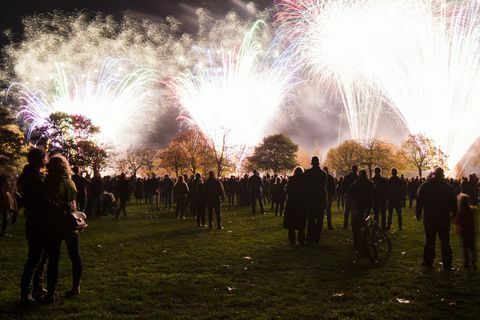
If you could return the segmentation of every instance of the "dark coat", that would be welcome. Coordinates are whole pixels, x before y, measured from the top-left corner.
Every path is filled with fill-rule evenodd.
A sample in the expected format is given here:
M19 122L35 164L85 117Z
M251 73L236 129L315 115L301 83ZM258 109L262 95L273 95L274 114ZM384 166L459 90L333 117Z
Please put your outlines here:
M435 178L426 182L420 186L417 196L416 211L417 216L421 216L422 212L424 213L423 218L424 223L439 226L445 226L450 224L450 212L456 212L457 206L456 195L452 188L444 179Z
M225 198L225 194L223 186L220 180L219 180L215 178L208 178L206 182L205 183L205 193L207 197L207 203L215 203Z
M309 169L305 171L303 178L304 178L304 182L306 201L307 207L314 208L326 208L327 198L327 175L320 167L316 166Z
M275 183L274 186L273 190L272 199L275 202L284 202L286 197L285 186L283 183Z
M343 193L348 193L350 187L353 183L358 177L357 173L351 172L344 177L342 184L342 189Z
M305 205L304 186L303 175L296 176L290 177L286 186L287 200L284 215L284 227L290 229L302 230L306 228L306 223L307 215Z
M248 187L251 193L255 194L256 195L261 195L262 193L262 189L263 183L261 178L257 175L252 175L248 180Z
M361 179L359 178L351 185L348 194L354 202L355 208L362 211L364 210L368 210L372 208L373 195L374 191L374 183L367 179Z
M24 213L26 218L25 225L26 223L25 232L27 239L41 237L45 236L47 205L47 198L44 181L45 179L42 173L33 169L30 165L26 165L23 170L23 171L18 180L18 185L21 190L22 199L24 207Z
M375 188L373 198L374 201L385 201L387 200L388 192L388 180L380 175L376 175L372 178L372 182L374 183Z
M397 176L392 176L388 181L388 191L387 198L388 196L389 205L397 206L395 205L401 205L406 193L405 183Z
M335 179L332 175L328 174L327 175L327 191L328 197L329 199L333 199L335 197L336 193Z

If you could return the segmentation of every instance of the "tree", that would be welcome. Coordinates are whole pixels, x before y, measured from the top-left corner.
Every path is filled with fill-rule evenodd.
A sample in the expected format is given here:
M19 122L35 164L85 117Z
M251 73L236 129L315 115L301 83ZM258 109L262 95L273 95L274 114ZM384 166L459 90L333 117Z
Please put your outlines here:
M160 158L162 167L166 168L166 169L174 171L177 178L188 166L188 162L183 151L181 147L177 141L173 140L167 147L160 152Z
M145 169L147 174L153 173L157 165L158 150L157 150L153 148L146 147L142 149L143 157L143 166Z
M8 109L4 107L0 107L0 166L5 167L15 167L20 170L21 161L26 150L25 149L23 134L15 122Z
M446 165L447 156L440 149L436 147L433 140L421 134L414 135L410 135L401 147L401 153L407 164L416 169L420 177L422 177L423 172L434 168L440 166L447 170Z
M84 140L77 143L78 149L77 156L75 164L84 167L91 168L93 172L101 172L106 166L108 157L107 148L98 145L92 141Z
M360 142L353 140L347 140L335 148L331 148L328 152L326 157L325 164L328 167L333 171L340 175L345 175L350 172L353 165L360 165L365 162L364 158L365 154L365 147Z
M145 157L144 155L144 151L142 148L132 147L134 146L130 146L126 149L125 154L125 156L124 156L126 167L130 172L132 176L136 176L137 172L144 164Z
M202 167L208 166L212 161L212 153L213 151L209 145L207 140L201 131L197 127L192 129L186 130L179 133L174 139L174 143L178 145L188 165L190 172L194 174Z
M291 170L297 165L296 154L298 150L298 146L285 134L276 134L265 137L260 145L256 146L252 155L247 159L251 168L257 168L261 170L270 171L277 173L283 172Z
M366 166L371 178L375 167L387 168L390 167L397 167L395 159L395 146L379 139L373 138L362 143L364 148L363 153L363 158L361 164Z

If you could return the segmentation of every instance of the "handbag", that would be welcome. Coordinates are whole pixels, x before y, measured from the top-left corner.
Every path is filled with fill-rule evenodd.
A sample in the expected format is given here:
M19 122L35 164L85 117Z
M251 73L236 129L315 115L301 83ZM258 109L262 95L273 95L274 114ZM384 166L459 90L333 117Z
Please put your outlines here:
M68 225L69 224L68 228L73 232L78 231L82 231L89 226L86 220L87 217L85 213L78 211L72 211L67 215L69 219Z

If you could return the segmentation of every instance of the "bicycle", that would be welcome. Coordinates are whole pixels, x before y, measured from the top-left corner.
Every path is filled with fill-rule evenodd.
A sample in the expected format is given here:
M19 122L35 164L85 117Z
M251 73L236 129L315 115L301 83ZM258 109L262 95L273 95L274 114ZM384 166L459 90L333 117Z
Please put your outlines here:
M392 249L391 241L388 237L387 233L383 229L379 227L374 218L374 214L369 214L363 221L361 232L363 236L364 246L365 252L368 257L373 264L378 264L378 255L379 251L384 252L390 253Z

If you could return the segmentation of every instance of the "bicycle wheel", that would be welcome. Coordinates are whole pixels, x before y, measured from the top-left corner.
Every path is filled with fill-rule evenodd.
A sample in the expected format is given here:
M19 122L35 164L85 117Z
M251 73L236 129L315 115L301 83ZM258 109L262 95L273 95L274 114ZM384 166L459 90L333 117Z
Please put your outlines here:
M377 246L379 250L390 253L392 249L392 247L391 242L386 233L384 230L379 229L378 231L377 242Z
M365 234L365 252L370 260L373 264L377 264L378 262L378 254L376 242L375 237L370 231L368 228Z

